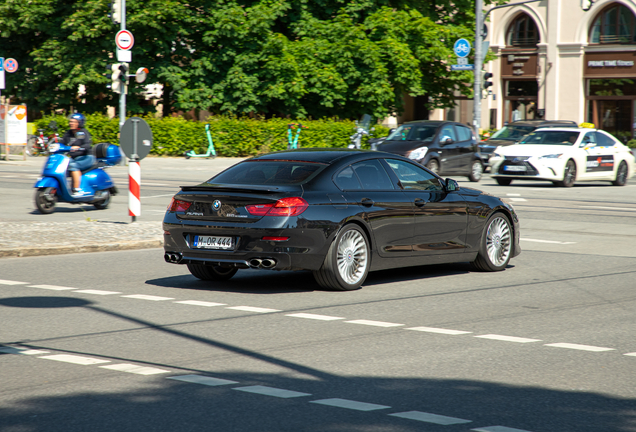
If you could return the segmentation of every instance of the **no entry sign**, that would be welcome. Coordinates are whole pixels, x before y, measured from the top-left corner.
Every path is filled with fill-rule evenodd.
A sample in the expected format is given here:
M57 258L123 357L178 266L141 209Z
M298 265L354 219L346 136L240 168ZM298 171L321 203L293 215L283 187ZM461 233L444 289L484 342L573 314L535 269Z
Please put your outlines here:
M120 30L116 35L115 41L118 48L122 50L129 50L133 47L134 43L134 38L131 32L127 30Z

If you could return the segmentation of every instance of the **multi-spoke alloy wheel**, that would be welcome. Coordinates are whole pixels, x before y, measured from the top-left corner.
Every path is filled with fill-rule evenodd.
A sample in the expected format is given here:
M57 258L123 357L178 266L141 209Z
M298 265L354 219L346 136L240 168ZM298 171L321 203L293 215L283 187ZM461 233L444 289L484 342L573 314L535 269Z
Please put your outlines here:
M368 241L366 236L362 229L356 225L351 224L344 227L340 232L330 247L320 270L313 272L315 279L322 287L333 290L351 290L359 288L365 280L369 270L370 256L370 250Z
M473 264L477 269L484 271L498 271L502 270L507 266L511 256L513 244L513 232L508 218L502 213L496 213L488 220L482 237L480 251Z

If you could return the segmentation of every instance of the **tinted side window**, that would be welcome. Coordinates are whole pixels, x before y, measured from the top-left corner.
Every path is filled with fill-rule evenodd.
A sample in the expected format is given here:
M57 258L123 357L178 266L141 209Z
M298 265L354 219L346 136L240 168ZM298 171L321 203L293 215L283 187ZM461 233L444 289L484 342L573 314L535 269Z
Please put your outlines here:
M439 141L443 143L443 142L449 138L453 140L453 141L457 141L457 138L454 129L455 128L451 125L445 125L447 126L443 126L440 132L439 137Z
M615 141L608 136L601 132L596 131L596 134L597 146L610 147L615 145Z
M337 186L342 190L354 190L363 189L357 177L354 173L352 167L348 167L343 170L336 176L334 180Z
M457 132L458 132L458 136L460 141L468 141L472 139L472 132L469 128L462 126L456 126Z
M421 141L431 141L434 136L436 131L436 127L432 126L420 126L416 127L415 131L411 139Z
M443 190L440 180L432 174L422 168L404 161L392 159L387 159L386 161L398 178L402 186L406 190L418 190L439 191Z
M381 190L394 189L393 183L391 182L390 178L377 158L376 160L363 161L352 165L353 169L359 180L364 190Z
M596 134L593 132L589 132L585 134L585 135L582 142L583 143L587 145L592 145L592 146L596 145Z

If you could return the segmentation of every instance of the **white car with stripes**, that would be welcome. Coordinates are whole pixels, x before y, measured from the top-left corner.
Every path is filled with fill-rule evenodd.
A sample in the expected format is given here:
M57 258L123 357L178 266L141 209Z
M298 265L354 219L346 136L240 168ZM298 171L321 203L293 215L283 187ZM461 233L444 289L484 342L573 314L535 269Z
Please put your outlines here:
M585 128L543 128L531 132L514 145L497 147L490 160L491 168L491 175L499 185L510 185L513 180L551 180L556 186L571 187L575 182L588 181L610 181L613 185L622 186L633 176L636 170L636 159L629 149L610 134L602 130Z

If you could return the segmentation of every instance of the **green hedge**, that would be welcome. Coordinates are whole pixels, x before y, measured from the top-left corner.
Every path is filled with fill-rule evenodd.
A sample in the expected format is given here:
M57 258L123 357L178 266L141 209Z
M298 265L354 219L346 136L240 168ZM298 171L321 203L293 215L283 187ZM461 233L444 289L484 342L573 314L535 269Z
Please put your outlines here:
M208 120L215 149L218 156L229 157L247 157L269 152L286 150L288 141L288 124L296 121L281 118L263 119L220 117L212 117ZM161 156L180 156L190 149L198 153L205 153L208 147L208 143L205 131L205 122L186 120L181 117L171 117L157 118L149 116L144 117L153 132L153 145L150 154ZM346 147L350 142L349 138L355 131L354 121L327 120L306 120L301 123L308 128L302 129L298 143L298 147ZM118 131L119 118L110 118L101 114L87 115L86 126L93 138L93 143L106 142L119 145ZM68 119L60 115L51 115L36 121L36 129L44 129L47 136L53 132L48 126L53 119L57 122L61 136L68 128ZM376 124L373 136L380 137L388 135L388 128ZM363 148L369 148L368 139L366 135L363 139Z

